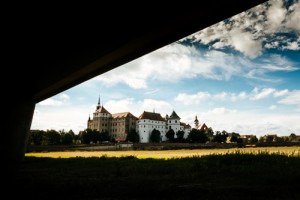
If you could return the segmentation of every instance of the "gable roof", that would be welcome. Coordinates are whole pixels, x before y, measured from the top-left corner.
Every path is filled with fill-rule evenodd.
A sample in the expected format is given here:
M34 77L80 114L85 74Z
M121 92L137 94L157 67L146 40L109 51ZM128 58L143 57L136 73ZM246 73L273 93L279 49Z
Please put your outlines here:
M204 130L208 129L207 125L204 123L203 123L200 128L200 130Z
M188 124L181 122L180 121L180 126L183 126L185 128L190 128L192 127Z
M170 115L169 119L179 119L180 121L180 118L174 110L173 111L171 115Z
M139 119L148 119L158 121L165 121L165 119L159 114L161 113L146 112L145 110L139 117Z
M116 113L112 114L112 117L115 118L124 118L129 117L133 118L138 119L138 118L129 112L123 112L121 113Z
M101 113L112 114L108 112L104 107L105 106L100 106L98 107L97 105L97 108L95 112Z

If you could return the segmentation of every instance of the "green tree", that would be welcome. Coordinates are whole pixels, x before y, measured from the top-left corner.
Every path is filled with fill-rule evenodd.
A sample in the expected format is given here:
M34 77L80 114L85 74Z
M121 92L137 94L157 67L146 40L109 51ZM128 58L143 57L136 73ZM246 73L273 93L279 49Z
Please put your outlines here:
M170 142L173 142L174 140L175 133L173 129L169 129L166 134L166 136Z
M62 135L61 138L61 143L64 145L69 145L73 144L73 135L69 133L66 133Z
M106 141L108 141L115 142L114 138L111 138L108 131L104 131L102 132L101 133L101 141L100 139L101 142Z
M273 142L274 138L274 136L272 135L267 135L265 141L268 142Z
M90 144L92 140L92 130L90 129L85 129L84 131L80 131L79 136L79 137L81 141L81 143L86 144Z
M153 129L153 131L151 133L149 138L150 142L157 143L161 141L161 134L159 130Z
M130 141L131 142L136 143L140 142L140 138L139 133L137 133L135 129L131 129L127 135L126 140L126 141Z
M204 143L208 141L208 139L207 135L206 135L204 130L194 129L192 129L189 134L188 137L188 141L194 143Z
M289 137L290 141L296 140L296 134L295 133L291 133Z
M46 143L50 145L59 145L61 140L61 136L56 130L50 129L52 130L47 130L46 133L46 141L47 141Z
M284 142L284 138L282 137L275 136L273 141L276 142Z
M184 136L185 132L181 130L179 130L178 132L177 130L176 137L177 135L176 141L179 142L184 142Z
M226 142L227 136L228 138L228 134L227 132L223 130L222 133L219 131L216 132L216 134L213 139L213 142L223 143Z
M30 132L28 144L40 145L42 144L44 139L45 139L45 131L41 130L31 130Z
M261 143L265 142L265 137L264 136L260 136L259 139L259 143Z
M209 127L205 132L207 136L209 139L209 141L213 138L214 132L212 128L213 127Z
M254 135L253 134L250 138L250 141L249 142L253 144L253 143L257 143L258 142L258 138Z

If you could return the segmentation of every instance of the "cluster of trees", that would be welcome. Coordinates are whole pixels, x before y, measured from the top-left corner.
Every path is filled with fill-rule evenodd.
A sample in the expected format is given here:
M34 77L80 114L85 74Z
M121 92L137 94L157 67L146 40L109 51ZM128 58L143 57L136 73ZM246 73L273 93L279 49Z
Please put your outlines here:
M67 132L64 130L62 130L58 131L50 129L52 130L45 130L47 131L41 130L31 130L29 135L29 139L28 143L30 144L37 145L60 145L58 144L68 145L72 144L78 140L79 140L78 135L75 135L73 131L71 130Z
M71 130L67 132L63 130L58 131L50 129L52 130L31 130L30 132L29 139L28 143L32 145L68 145L81 143L82 144L100 143L104 141L111 141L111 139L108 132L100 132L95 130L87 129L83 131L80 131L78 135L74 134L75 133Z
M184 138L184 131L178 131L175 133L174 129L169 129L165 135L169 142L176 142L180 143L184 142L195 143L204 143L208 142L223 143L230 141L230 142L239 144L246 143L267 142L288 142L295 141L297 138L293 132L290 136L279 137L275 135L271 135L263 136L258 139L254 134L248 138L241 138L240 134L232 132L233 133L227 133L224 129L222 132L218 131L214 132L212 128L205 129L207 130L192 129L186 138ZM71 129L67 132L63 130L58 131L50 129L45 131L41 130L31 130L29 138L29 144L36 145L68 145L81 143L82 144L101 143L105 141L115 142L114 138L110 137L109 132L100 132L95 130L87 129L80 131L77 136ZM140 137L135 129L131 129L127 135L126 141L136 143L140 142ZM149 141L153 143L161 142L162 136L159 130L153 129L149 137Z
M280 137L276 135L271 135L261 136L258 141L259 142L287 142L300 141L297 137L295 133L291 133L290 136L284 136Z

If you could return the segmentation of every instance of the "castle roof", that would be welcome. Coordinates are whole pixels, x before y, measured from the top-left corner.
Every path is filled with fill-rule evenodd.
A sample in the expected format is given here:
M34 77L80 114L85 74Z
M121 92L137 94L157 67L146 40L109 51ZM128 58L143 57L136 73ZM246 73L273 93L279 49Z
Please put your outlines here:
M208 129L207 125L204 123L203 123L200 128L200 130L204 130Z
M173 111L171 115L170 115L169 119L179 119L180 121L180 118L174 110Z
M129 112L123 112L121 113L116 113L112 114L112 117L115 118L124 118L129 117L133 118L138 119L138 118Z
M97 108L95 112L101 113L112 114L108 112L104 107L105 106L97 106Z
M161 113L146 112L145 110L139 117L139 119L148 119L158 121L165 121L165 119L159 114Z
M181 122L180 121L180 126L183 126L185 128L190 128L192 127L188 124Z

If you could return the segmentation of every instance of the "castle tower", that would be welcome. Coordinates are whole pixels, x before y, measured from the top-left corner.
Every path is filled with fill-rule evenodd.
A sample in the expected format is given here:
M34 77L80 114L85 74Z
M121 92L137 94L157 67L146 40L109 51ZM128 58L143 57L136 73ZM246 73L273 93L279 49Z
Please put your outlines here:
M197 129L199 128L199 122L197 118L197 116L196 114L194 122L196 130Z

